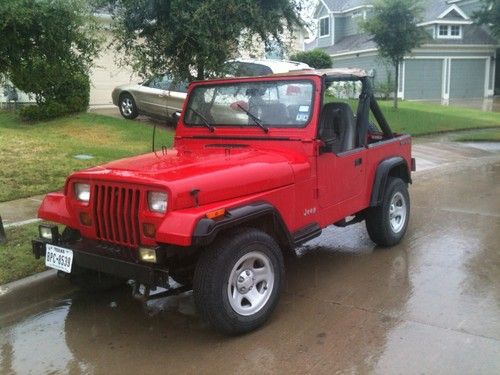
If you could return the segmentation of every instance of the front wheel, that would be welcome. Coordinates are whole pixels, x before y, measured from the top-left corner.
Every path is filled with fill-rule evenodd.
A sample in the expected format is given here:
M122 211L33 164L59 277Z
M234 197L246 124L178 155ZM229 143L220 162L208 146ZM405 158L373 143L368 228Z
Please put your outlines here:
M400 242L406 232L408 224L410 212L410 200L406 183L399 178L389 178L384 194L381 205L378 207L371 208L367 215L366 222L366 227L369 235L373 242L381 246L393 246Z
M203 318L207 320L214 328L225 334L239 334L249 332L264 324L271 314L277 304L282 287L284 275L284 265L282 253L274 239L264 232L250 228L245 228L234 232L220 239L210 246L201 256L196 267L193 286L195 303Z
M120 96L119 103L119 109L122 116L127 119L134 119L139 115L136 104L133 98L130 94L125 93Z

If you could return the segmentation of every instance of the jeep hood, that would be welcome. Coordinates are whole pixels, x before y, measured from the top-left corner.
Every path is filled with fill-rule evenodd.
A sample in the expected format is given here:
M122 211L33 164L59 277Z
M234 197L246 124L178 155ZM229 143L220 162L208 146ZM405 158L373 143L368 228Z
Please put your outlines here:
M191 192L198 190L198 200L200 205L221 201L266 191L294 183L294 176L291 160L296 159L298 155L287 155L282 152L256 149L246 146L231 147L207 146L200 149L193 150L179 149L171 149L120 160L76 173L70 177L96 182L101 181L106 181L149 186L167 189L171 195L170 204L176 209L192 207L196 203Z

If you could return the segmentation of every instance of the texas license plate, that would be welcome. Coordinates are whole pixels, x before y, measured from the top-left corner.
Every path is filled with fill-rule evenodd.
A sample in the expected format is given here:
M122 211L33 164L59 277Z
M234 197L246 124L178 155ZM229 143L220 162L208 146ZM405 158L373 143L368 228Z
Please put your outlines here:
M49 244L47 244L46 247L45 266L53 268L67 273L71 273L72 264L73 258L73 250L67 249Z

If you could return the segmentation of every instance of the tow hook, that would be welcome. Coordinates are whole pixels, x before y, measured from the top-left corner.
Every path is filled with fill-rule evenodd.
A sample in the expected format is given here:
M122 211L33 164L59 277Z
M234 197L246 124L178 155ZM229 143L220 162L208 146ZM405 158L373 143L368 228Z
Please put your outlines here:
M165 290L157 293L151 294L152 291L156 291L158 287L153 287L138 283L134 281L132 290L132 294L135 299L144 303L151 300L154 300L176 295L192 290L192 286L188 285L182 285L178 287L174 288L169 287Z

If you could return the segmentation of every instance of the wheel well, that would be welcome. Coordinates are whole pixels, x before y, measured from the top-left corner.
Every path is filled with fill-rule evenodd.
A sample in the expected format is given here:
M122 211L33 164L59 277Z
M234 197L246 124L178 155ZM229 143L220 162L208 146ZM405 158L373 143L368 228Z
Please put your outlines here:
M380 203L389 178L392 177L400 178L407 183L412 183L409 170L405 160L401 157L394 157L385 160L380 163L377 169L375 179L373 183L372 194L370 203L370 207L377 207Z
M132 97L133 100L134 98L131 93L127 91L122 91L124 92L121 92L119 96L119 100L121 100L121 99L124 95L128 95Z
M224 229L217 233L216 239L225 235L229 232L239 227L248 227L257 229L262 231L274 238L282 250L283 252L292 250L292 246L290 236L287 230L279 217L278 219L277 216L271 213L267 213L263 215L256 218L251 219L242 223L238 226Z
M411 183L411 180L410 175L407 167L405 164L401 163L391 168L388 175L390 177L394 177L399 178L406 182L407 183Z

